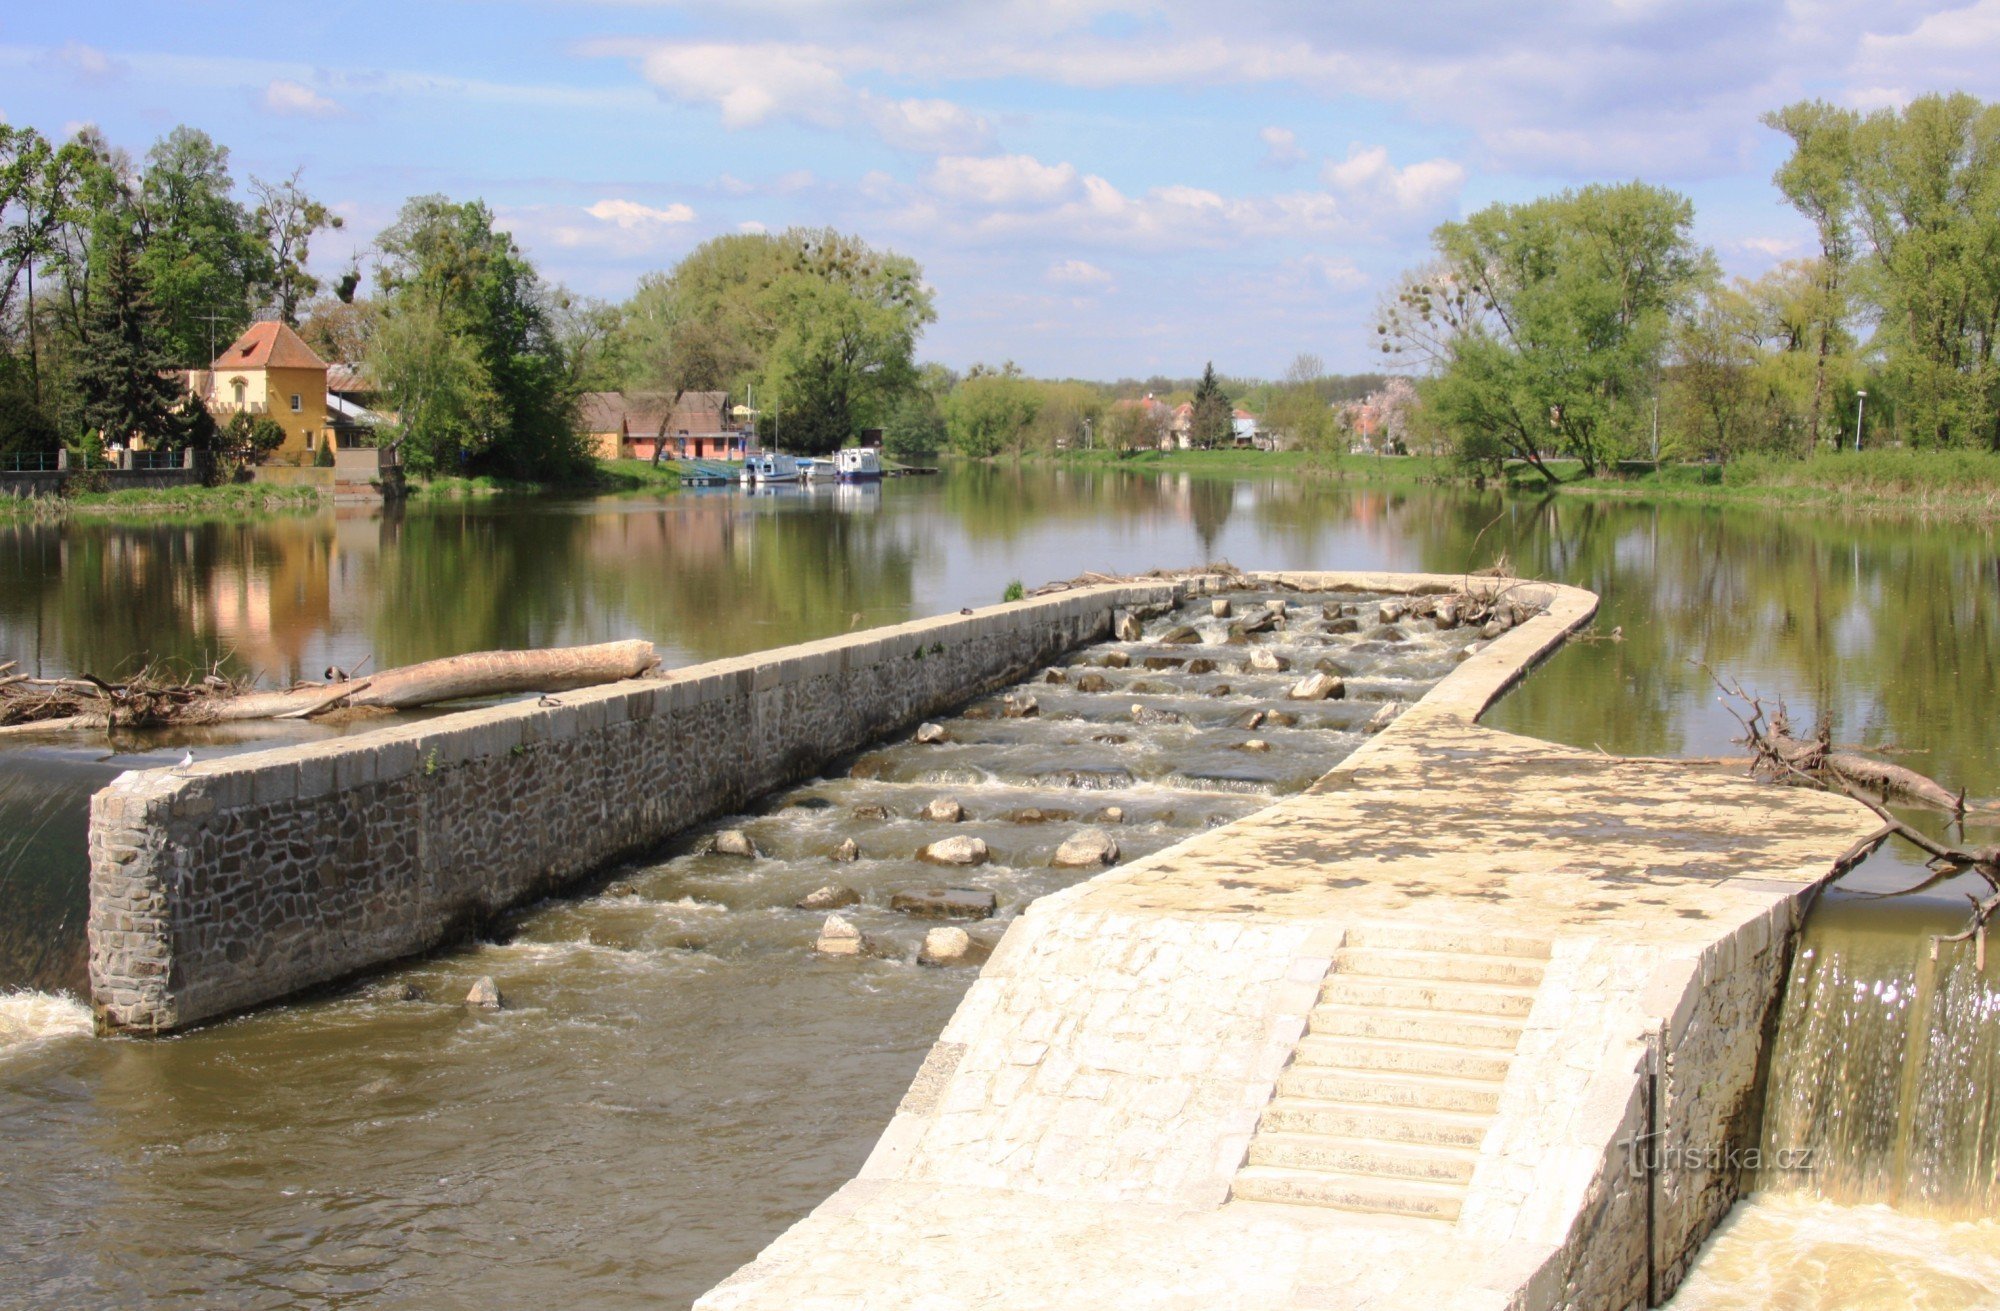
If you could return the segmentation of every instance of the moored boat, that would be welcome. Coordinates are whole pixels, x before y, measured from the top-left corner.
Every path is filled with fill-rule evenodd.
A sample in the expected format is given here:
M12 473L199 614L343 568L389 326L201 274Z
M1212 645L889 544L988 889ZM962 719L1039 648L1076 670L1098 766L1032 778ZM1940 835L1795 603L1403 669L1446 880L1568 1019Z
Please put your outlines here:
M835 461L836 477L843 482L863 482L880 480L883 475L879 449L873 447L851 447L842 449L836 453Z
M746 475L749 480L759 484L799 482L801 478L798 458L775 452L764 452L751 455L746 462Z

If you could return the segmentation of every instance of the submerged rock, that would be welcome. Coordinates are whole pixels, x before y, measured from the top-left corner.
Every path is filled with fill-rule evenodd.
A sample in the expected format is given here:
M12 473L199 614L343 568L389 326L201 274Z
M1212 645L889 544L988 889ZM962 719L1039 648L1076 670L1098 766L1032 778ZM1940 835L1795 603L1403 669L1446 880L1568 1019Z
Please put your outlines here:
M1039 715L1040 709L1038 701L1031 692L1021 691L1008 693L1003 700L1003 712L1006 718L1013 719L1034 717Z
M1499 637L1507 631L1511 625L1509 620L1505 616L1493 618L1483 626L1480 634L1482 638L1489 640Z
M1211 600L1210 607L1211 616L1215 618L1229 618L1232 613L1232 601L1228 598L1216 598Z
M1152 656L1145 658L1143 664L1145 669L1154 671L1183 668L1188 661L1182 657Z
M997 908L995 893L985 889L932 887L905 890L894 894L891 900L891 909L918 918L981 919L991 917Z
M1214 660L1206 658L1196 658L1188 661L1185 667L1185 672L1191 675L1202 675L1215 672L1218 666Z
M1007 821L1018 824L1037 824L1049 822L1067 821L1073 817L1072 811L1053 809L1046 810L1038 807L1027 807L1010 812L1003 816Z
M1258 648L1252 652L1247 662L1249 669L1264 672L1284 672L1292 666L1290 660L1278 655L1266 648Z
M953 926L941 926L930 930L926 933L918 958L920 964L931 966L944 966L966 962L971 957L974 947L973 940L963 929Z
M709 854L746 858L756 858L758 853L749 836L741 830L732 828L715 832L708 845Z
M1125 813L1121 807L1109 806L1103 812L1103 818L1105 822L1116 824L1124 823Z
M1272 726L1283 727L1295 727L1299 722L1299 716L1295 713L1278 710L1265 711L1265 723Z
M1380 605L1377 612L1379 624L1390 625L1397 623L1406 612L1406 605L1399 602L1385 602Z
M945 823L956 823L962 821L966 813L961 803L950 797L939 797L928 803L921 813L924 819Z
M866 939L857 926L837 914L828 916L822 925L814 944L815 950L820 954L832 956L859 956L866 950Z
M1458 627L1460 620L1460 608L1457 600L1443 600L1438 603L1434 613L1435 623L1439 629L1452 629Z
M1135 723L1151 725L1163 725L1182 724L1186 722L1185 717L1176 712L1155 709L1139 704L1135 704L1130 707L1130 715Z
M1158 639L1160 643L1170 645L1180 645L1199 644L1202 640L1200 631L1191 624L1179 624L1170 629Z
M1117 842L1108 834L1098 829L1085 829L1074 834L1061 844L1053 857L1052 866L1059 868L1083 868L1108 866L1117 862L1120 852Z
M949 735L942 725L932 722L925 722L920 725L916 732L914 740L921 744L942 744L950 741Z
M1090 693L1100 693L1108 690L1110 683L1102 674L1092 672L1080 675L1075 681L1074 686L1079 692Z
M1128 610L1119 610L1114 614L1113 635L1116 640L1123 642L1137 642L1143 639L1143 627L1137 615Z
M1358 619L1351 617L1341 617L1327 620L1322 626L1321 631L1328 635L1342 635L1357 634L1360 630L1361 625Z
M1378 733L1394 722L1404 712L1405 704L1399 701L1392 701L1382 706L1369 720L1363 731L1371 735Z
M637 896L637 886L628 880L617 880L605 885L604 894L608 896L624 897Z
M1240 749L1247 752L1258 753L1268 753L1271 749L1270 744L1262 739L1251 738L1242 743Z
M1244 712L1235 717L1230 723L1231 728L1247 731L1257 729L1267 720L1267 712L1261 709L1253 709Z
M834 861L842 863L852 863L858 861L860 854L858 845L852 837L846 839L831 853L831 857Z
M885 807L875 804L865 804L854 807L851 811L851 815L856 819L867 820L884 821L889 818L888 812Z
M962 866L973 866L986 863L991 856L987 845L981 838L969 836L953 836L926 845L916 853L918 859L929 863Z
M1233 694L1233 687L1228 684L1217 684L1206 691L1205 695L1212 697L1226 697Z
M1067 673L1061 668L1050 668L1045 672L1044 682L1050 684L1066 684L1068 680Z
M804 910L834 910L858 904L862 899L858 891L848 886L840 884L829 884L814 890L795 903L796 908Z
M1129 667L1130 661L1130 655L1123 651L1109 651L1103 657L1102 662L1103 668L1124 669Z
M1347 677L1351 673L1350 669L1331 657L1324 657L1314 663L1313 668L1320 672L1326 673L1338 679Z
M1316 671L1292 686L1287 693L1288 700L1315 701L1342 697L1345 693L1345 684L1339 679L1322 671Z
M465 998L465 1004L469 1007L488 1010L501 1010L504 1003L502 995L495 982L490 976L482 976L475 982Z

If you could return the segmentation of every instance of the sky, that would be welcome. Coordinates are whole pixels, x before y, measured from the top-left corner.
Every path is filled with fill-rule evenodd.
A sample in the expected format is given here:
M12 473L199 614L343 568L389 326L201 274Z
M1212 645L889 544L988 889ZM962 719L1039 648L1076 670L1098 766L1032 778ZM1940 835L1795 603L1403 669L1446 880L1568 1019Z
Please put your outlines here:
M1769 185L1786 147L1757 117L1801 97L1878 110L1934 90L2000 98L2000 0L1948 5L1900 0L1233 0L420 0L302 5L194 0L73 0L0 9L0 118L59 136L91 122L136 156L177 124L198 126L229 148L237 180L292 174L347 221L313 248L322 274L344 269L412 194L484 199L548 278L612 301L716 234L829 224L920 260L938 308L919 355L957 368L1009 360L1042 377L1190 376L1211 360L1226 375L1276 377L1302 352L1341 372L1379 368L1372 327L1377 303L1401 271L1424 261L1433 227L1490 204L1633 177L1678 189L1696 202L1696 234L1734 275L1809 253L1811 233Z

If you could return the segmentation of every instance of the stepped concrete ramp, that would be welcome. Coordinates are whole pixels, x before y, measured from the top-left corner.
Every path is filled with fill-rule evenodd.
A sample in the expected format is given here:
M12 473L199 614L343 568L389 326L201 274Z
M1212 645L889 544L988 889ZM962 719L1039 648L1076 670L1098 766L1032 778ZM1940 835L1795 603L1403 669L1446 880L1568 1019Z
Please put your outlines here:
M1851 801L1677 766L1625 761L1479 728L1475 718L1505 686L1594 612L1591 594L1545 584L1501 584L1531 595L1547 610L1486 647L1308 792L1039 901L1012 926L930 1054L860 1175L700 1301L703 1311L935 1308L1453 1308L1627 1308L1663 1301L1739 1190L1758 1118L1759 1065L1793 935L1811 891L1876 832L1875 816ZM1313 574L1260 576L1258 582L1413 591L1453 578Z

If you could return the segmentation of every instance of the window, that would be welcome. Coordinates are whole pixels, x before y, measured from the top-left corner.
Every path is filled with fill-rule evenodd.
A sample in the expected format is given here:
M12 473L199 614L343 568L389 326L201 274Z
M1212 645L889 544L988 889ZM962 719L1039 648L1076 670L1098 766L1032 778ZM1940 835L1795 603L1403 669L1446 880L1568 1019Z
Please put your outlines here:
M313 433L309 428L303 431L305 449L310 452L314 449L314 437Z
M295 393L290 396L290 408L292 412L297 413L302 412L302 399L301 395Z
M234 403L239 409L245 405L246 397L246 382L241 378L233 380L232 385Z

